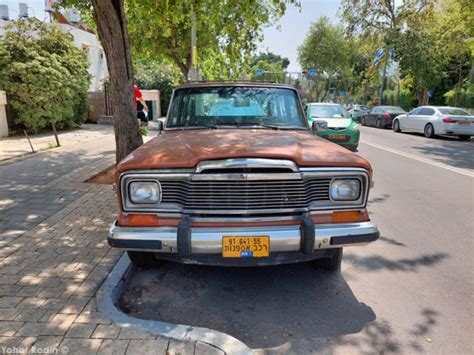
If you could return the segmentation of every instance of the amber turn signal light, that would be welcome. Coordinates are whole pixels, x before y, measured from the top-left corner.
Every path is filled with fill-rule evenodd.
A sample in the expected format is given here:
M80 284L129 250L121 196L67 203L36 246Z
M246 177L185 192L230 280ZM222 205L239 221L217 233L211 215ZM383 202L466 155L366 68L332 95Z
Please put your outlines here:
M333 223L345 223L356 222L367 221L369 220L367 211L362 212L360 211L338 211L332 213L332 219Z

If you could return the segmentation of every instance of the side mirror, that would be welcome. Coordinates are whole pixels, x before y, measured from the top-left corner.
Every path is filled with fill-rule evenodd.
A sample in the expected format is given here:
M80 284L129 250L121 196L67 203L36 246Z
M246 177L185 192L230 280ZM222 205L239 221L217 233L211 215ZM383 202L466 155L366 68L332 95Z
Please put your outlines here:
M314 133L319 132L317 131L322 131L326 129L327 129L327 123L328 122L319 120L320 121L314 121L311 128Z
M158 131L157 135L161 135L161 131L163 130L164 126L163 122L162 121L158 121L157 124L157 133Z

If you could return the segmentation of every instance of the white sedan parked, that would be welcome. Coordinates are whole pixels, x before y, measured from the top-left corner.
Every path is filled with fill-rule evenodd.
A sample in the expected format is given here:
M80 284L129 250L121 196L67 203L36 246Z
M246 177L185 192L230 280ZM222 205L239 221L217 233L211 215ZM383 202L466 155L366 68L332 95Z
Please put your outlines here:
M406 114L395 117L392 125L394 132L408 131L424 133L426 137L431 138L437 135L456 135L462 140L469 140L474 134L474 116L469 114L467 111L453 107L421 106Z

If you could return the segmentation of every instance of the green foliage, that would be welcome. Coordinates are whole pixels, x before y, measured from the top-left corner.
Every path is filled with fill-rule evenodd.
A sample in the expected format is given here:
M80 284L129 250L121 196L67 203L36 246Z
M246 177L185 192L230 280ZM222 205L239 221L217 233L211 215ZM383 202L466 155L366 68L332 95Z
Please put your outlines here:
M250 74L250 79L255 81L259 80L272 81L278 83L284 83L285 77L284 71L288 67L289 63L288 59L275 54L270 52L261 53L252 57L250 60L250 64L249 68ZM256 75L256 69L261 69L268 72L261 76Z
M315 69L317 74L314 83L315 98L317 101L325 99L331 86L345 88L344 84L351 71L349 60L350 44L344 33L342 26L338 25L332 25L327 17L322 17L313 23L303 43L298 48L298 61L304 69Z
M143 126L141 126L139 127L140 133L143 136L147 136L149 132L147 127Z
M474 85L470 84L467 88L455 88L445 93L444 96L446 100L446 104L450 106L454 106L472 109L474 108Z
M462 83L474 70L472 64L474 60L474 2L467 0L412 0L400 2L373 0L342 0L342 16L347 32L361 35L378 36L383 40L378 44L378 48L394 48L398 66L397 73L389 75L388 86L394 81L398 82L400 78L409 78L413 85L399 87L400 95L395 96L409 106L410 97L415 97L419 104L426 104L428 90L434 91L434 95L430 99L430 103L441 105L445 103L445 99L451 95L443 96L443 93L454 87L460 88ZM366 82L380 82L379 70L366 70L365 76ZM390 99L394 98L393 93L387 93ZM407 96L402 95L403 90L407 91Z
M263 52L258 54L258 55L253 56L251 59L250 67L256 69L260 68L259 63L263 61L263 62L271 64L278 64L279 67L283 70L287 69L290 63L289 59L268 51L264 53Z
M185 78L191 66L191 22L193 10L196 17L197 43L198 53L198 66L209 76L226 77L232 79L238 78L241 74L249 55L256 49L257 41L261 39L263 28L273 23L285 13L287 4L296 4L297 0L276 0L268 1L248 0L230 1L196 0L171 1L159 0L130 0L126 2L129 31L134 55L143 58L150 58L157 59L163 62L174 63L180 70Z
M167 112L173 88L179 82L180 74L172 65L164 65L154 61L138 61L134 63L134 76L136 85L141 89L150 90L160 90L160 103L162 114Z
M416 103L416 99L409 89L403 89L398 92L395 90L387 90L384 95L384 104L402 107L404 110L408 111L417 106Z
M82 123L89 108L88 97L88 91L90 76L87 70L89 65L86 55L74 45L72 35L61 30L57 27L43 23L35 19L14 21L6 27L6 32L0 40L0 85L6 91L11 109L17 123L23 124L29 129L35 132L54 123L59 128L75 126Z

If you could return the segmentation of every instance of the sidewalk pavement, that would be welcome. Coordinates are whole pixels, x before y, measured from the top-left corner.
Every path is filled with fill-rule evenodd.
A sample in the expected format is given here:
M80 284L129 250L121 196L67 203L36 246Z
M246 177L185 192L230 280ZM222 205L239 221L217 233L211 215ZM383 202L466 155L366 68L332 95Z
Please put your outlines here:
M85 124L79 129L68 131L58 132L59 139L61 146L67 147L79 143L83 143L105 137L111 134L113 127L108 125ZM1 139L0 140L0 162L12 158L26 155L32 153L31 148L28 141L24 135L20 135ZM56 142L53 132L43 133L35 135L30 135L29 137L35 151L37 152L56 147Z
M95 303L95 293L117 261L122 252L110 248L106 241L108 230L117 213L115 197L110 185L83 183L86 179L114 164L114 139L112 129L95 131L96 136L84 143L68 145L63 138L64 146L0 167L0 353L24 352L38 352L57 348L56 353L84 354L95 353L133 354L137 353L170 354L200 354L211 353L213 349L206 344L176 341L127 328L121 328L113 324L102 314L97 311Z

